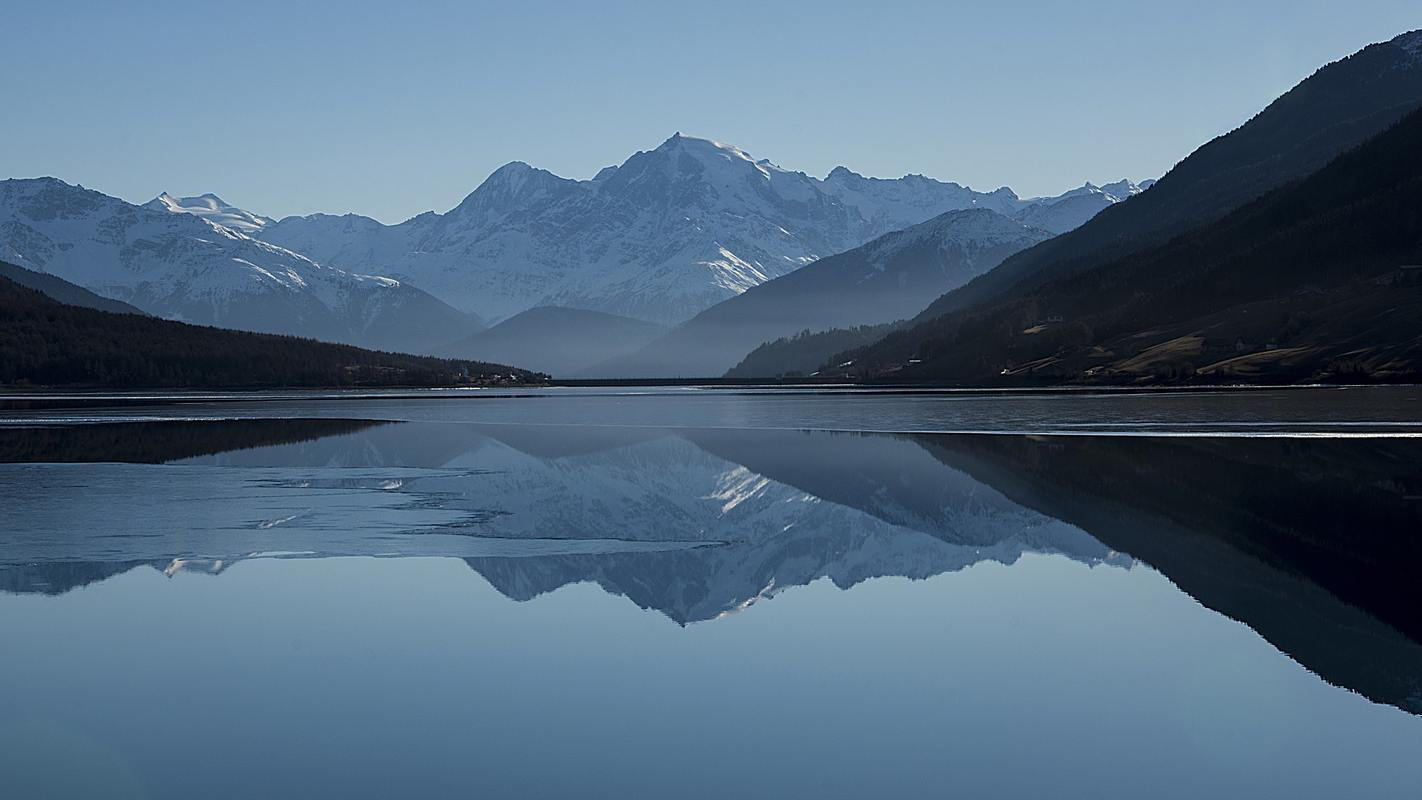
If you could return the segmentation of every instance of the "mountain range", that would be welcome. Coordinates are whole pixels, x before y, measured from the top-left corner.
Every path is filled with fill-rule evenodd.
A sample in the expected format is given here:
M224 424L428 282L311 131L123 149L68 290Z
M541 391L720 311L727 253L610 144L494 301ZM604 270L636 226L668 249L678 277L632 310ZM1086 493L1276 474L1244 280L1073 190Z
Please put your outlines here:
M304 255L252 238L239 229L188 211L173 213L175 207L142 207L52 178L0 180L0 260L57 277L167 319L259 332L290 334L329 341L417 352L479 328L479 321L420 290L389 278L353 273L315 263Z
M716 303L817 260L953 209L986 208L1008 216L1026 215L1059 231L1141 189L1127 180L1102 188L1089 185L1055 198L1022 199L1006 187L986 193L916 175L890 180L866 178L840 166L822 180L755 158L733 145L675 134L652 151L640 152L584 181L566 179L517 161L501 167L455 208L443 214L427 213L390 227L365 217L317 215L284 219L259 231L262 239L302 253L325 265L390 276L415 284L459 308L495 321L535 306L575 307L675 325Z
M403 352L438 353L483 329L483 319L502 320L534 308L559 307L601 312L662 325L678 324L716 303L832 254L952 210L985 209L1057 233L1148 187L1125 181L1098 187L1090 183L1056 197L1023 199L1006 187L986 193L916 175L890 180L864 177L840 166L822 180L755 159L731 145L679 135L585 181L569 180L516 161L498 169L456 207L443 214L428 212L394 226L356 215L273 218L232 205L214 194L180 197L165 192L140 206L51 178L0 181L0 257L30 270L49 273L159 317L259 332L283 333ZM622 352L610 343L581 368Z

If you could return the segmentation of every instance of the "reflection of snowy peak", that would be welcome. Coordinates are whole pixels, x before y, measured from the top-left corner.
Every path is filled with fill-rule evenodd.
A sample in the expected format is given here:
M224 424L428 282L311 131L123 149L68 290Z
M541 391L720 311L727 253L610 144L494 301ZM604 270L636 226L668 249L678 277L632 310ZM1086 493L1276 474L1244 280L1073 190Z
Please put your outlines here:
M317 215L284 219L259 231L261 238L305 253L321 263L404 278L455 305L487 317L503 318L538 305L574 306L667 323L679 322L716 303L820 258L951 210L984 207L1009 215L1052 204L1054 199L1021 200L1008 188L985 193L915 175L892 180L868 179L839 167L823 181L758 159L731 145L676 134L652 151L642 152L584 182L565 179L516 161L498 169L459 205L445 214L426 213L393 227L362 217ZM1084 204L1078 212L1042 220L1055 226L1086 213ZM1101 194L1090 205L1099 208L1109 195Z
M214 197L179 199L162 196L145 208L50 178L0 181L0 259L59 277L163 317L197 323L394 348L413 347L425 340L443 340L446 328L467 329L473 323L465 316L421 291L388 278L354 274L321 265L296 252L248 236L243 230L263 220L227 206Z
M236 452L189 462L265 468L298 463L338 466L299 482L303 486L370 487L384 509L405 509L406 523L373 509L362 512L362 525L419 531L407 546L382 534L381 552L429 553L448 534L447 555L496 546L499 554L465 559L510 598L528 599L567 584L589 580L681 622L713 618L786 588L827 577L843 588L877 576L927 577L989 560L1010 565L1027 552L1059 553L1091 564L1117 558L1081 530L1028 510L932 457L911 438L752 430L684 431L407 423L306 443ZM303 530L348 528L340 517L325 518L318 500L307 498L300 506L317 510L283 525L291 536ZM344 495L336 507L347 510L359 505Z
M842 588L878 576L928 577L988 560L1011 564L1026 552L1055 552L1094 564L1114 556L1084 532L1016 505L997 492L941 464L908 439L723 431L663 437L616 448L547 459L502 446L480 448L476 458L451 464L481 469L479 480L492 482L487 493L464 490L465 497L504 497L498 514L483 525L489 535L624 539L671 542L702 542L709 546L650 551L547 555L534 558L473 558L466 561L511 598L527 599L570 583L590 581L683 623L734 612L778 591L826 577ZM811 450L804 459L783 459L787 435ZM725 457L730 452L771 469L764 472ZM452 494L460 490L455 483L424 488Z

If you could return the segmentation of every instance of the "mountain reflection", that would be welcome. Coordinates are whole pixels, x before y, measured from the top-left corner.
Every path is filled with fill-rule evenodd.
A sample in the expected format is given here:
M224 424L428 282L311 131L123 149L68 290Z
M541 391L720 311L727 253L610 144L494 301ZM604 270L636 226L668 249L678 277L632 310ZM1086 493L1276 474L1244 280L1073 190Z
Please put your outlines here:
M0 591L57 594L140 566L214 574L251 555L457 556L512 600L527 600L569 584L590 582L681 624L717 619L784 590L826 578L843 589L875 576L926 578L988 561L1010 565L1027 553L1049 553L1091 565L1130 566L1139 557L1205 606L1243 622L1318 675L1379 701L1422 714L1422 584L1409 574L1422 552L1422 453L1411 439L1291 439L859 434L762 430L697 430L248 419L241 422L135 423L3 433L0 452L30 464L0 470L5 496L24 498L12 512L13 534L0 544ZM85 461L134 461L134 466L53 463Z
M213 419L209 420L142 421L50 426L0 427L0 463L78 463L91 462L160 463L241 449L286 444L355 432L386 423L363 420L339 419Z

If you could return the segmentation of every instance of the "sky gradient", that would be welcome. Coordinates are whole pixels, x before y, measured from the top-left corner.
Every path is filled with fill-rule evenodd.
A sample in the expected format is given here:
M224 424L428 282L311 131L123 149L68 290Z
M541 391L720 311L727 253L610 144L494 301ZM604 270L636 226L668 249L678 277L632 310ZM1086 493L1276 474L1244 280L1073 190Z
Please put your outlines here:
M425 210L448 210L501 164L517 159L578 179L658 144L675 131L734 143L756 157L821 177L838 164L881 178L920 173L986 190L1007 184L1023 195L1055 194L1084 182L1157 177L1203 141L1233 128L1322 64L1422 24L1416 1L1355 0L1343 14L1336 0L1163 3L1116 2L922 3L453 3L342 3L134 4L21 1L6 9L7 46L0 50L0 178L51 175L140 203L165 190L180 196L212 191L232 203L266 215L358 212L394 223Z

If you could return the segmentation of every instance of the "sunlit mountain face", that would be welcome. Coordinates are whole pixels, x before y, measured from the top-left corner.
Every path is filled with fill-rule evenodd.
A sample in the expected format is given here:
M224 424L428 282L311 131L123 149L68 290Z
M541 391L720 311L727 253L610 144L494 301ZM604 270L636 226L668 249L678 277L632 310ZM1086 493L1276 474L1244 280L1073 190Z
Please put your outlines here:
M1422 635L1414 616L1419 590L1406 572L1419 544L1398 531L1418 529L1422 474L1415 439L1287 439L833 433L787 430L637 428L250 419L11 428L0 431L0 481L15 532L0 547L0 591L57 595L144 566L175 575L225 576L249 559L349 556L434 556L459 558L508 599L531 602L565 587L588 583L681 625L714 622L823 579L846 591L876 577L925 579L982 564L1014 565L1028 554L1067 559L1101 570L1157 569L1206 607L1239 620L1324 678L1375 700L1422 713Z

